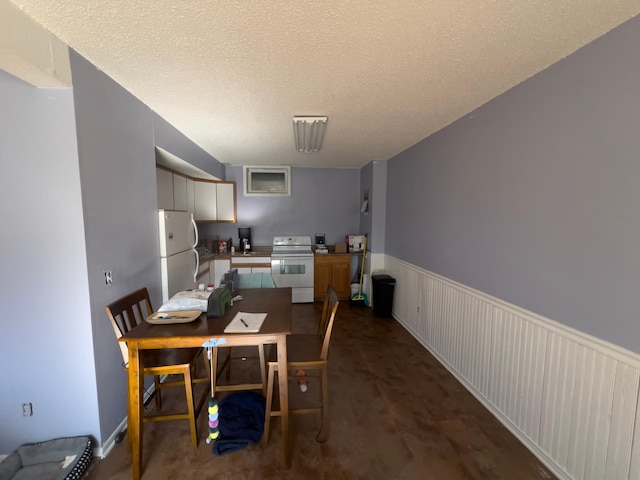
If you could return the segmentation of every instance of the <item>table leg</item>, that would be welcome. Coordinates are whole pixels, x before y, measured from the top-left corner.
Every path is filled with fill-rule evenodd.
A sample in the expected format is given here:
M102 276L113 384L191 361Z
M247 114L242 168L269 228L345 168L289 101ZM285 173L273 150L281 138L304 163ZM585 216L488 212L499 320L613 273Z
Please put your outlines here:
M285 464L286 469L291 467L291 452L289 444L289 426L288 383L287 354L286 339L286 335L280 335L277 340L277 348L278 372L280 399L281 418L283 441L283 448Z
M140 357L140 352L136 343L132 344L128 344L129 359L128 372L128 382L129 386L128 399L128 426L127 426L132 458L133 476L133 480L139 480L141 476L142 450L142 409L143 405L142 390L144 383L143 367Z

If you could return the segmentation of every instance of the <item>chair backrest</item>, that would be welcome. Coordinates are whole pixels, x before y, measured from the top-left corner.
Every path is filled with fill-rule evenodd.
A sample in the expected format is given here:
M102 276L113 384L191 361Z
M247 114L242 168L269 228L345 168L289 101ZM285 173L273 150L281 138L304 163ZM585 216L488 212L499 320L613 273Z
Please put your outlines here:
M318 335L323 341L321 353L321 360L327 360L331 335L337 310L339 305L339 301L335 290L330 284L327 289L327 293L324 301L323 310L319 325Z
M150 300L147 288L142 288L117 300L105 307L105 311L111 322L117 339L121 338L125 334L153 313L153 309ZM128 366L128 350L125 342L118 342L121 350L124 366Z

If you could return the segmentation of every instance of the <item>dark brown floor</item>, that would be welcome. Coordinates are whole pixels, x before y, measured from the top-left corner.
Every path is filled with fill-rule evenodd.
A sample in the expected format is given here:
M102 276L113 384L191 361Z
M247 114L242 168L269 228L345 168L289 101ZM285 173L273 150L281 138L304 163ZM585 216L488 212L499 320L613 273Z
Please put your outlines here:
M269 446L258 445L221 457L214 456L209 445L201 441L197 450L192 447L186 421L146 423L144 432L143 479L316 479L320 480L347 479L377 480L410 479L503 479L507 480L552 479L557 478L481 405L449 372L394 320L373 317L371 309L364 307L350 308L348 302L341 302L332 341L329 372L330 380L331 435L328 442L322 444L315 441L319 420L315 415L294 416L291 421L293 441L291 470L284 469L279 419L274 419ZM131 479L130 457L125 440L114 448L108 456L91 467L88 479ZM321 309L320 304L294 305L294 333L314 332ZM256 370L252 360L233 362L233 378L239 379ZM200 438L207 436L206 413L202 411L199 420ZM183 389L176 389L173 402L183 401ZM311 381L310 389L303 398L310 398L318 389ZM294 383L291 388L294 394L298 386ZM248 353L234 350L235 354Z

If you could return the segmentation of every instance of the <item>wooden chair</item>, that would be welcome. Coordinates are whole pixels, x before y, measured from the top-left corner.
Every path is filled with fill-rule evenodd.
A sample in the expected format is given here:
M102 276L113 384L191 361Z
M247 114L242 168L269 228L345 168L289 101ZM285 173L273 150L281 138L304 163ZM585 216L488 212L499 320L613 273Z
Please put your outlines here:
M290 407L289 412L293 414L300 414L321 413L321 427L316 439L322 442L328 439L329 432L328 409L328 357L330 340L335 318L339 303L336 292L332 286L328 286L317 334L295 334L287 336L287 364L290 380L299 381L306 378L294 374L302 369L305 373L316 370L320 372L321 392L321 406L312 408L296 408ZM278 370L276 349L272 349L268 359L268 371L265 422L263 441L263 446L267 445L269 436L270 418L276 416L280 416L281 412L272 408L275 375ZM289 388L290 396L293 389Z
M209 388L207 387L197 405L194 401L193 390L193 383L204 383L209 384L209 364L207 356L203 354L203 348L184 348L182 349L169 349L147 350L142 351L144 368L143 372L145 376L153 376L155 388L154 392L156 407L159 412L162 406L161 390L166 387L177 386L184 386L187 400L187 413L160 414L144 416L144 421L161 421L183 419L189 419L191 438L194 448L198 445L196 422L199 413L205 401L209 395ZM117 300L104 308L111 322L115 333L118 339L153 313L148 291L145 287ZM196 363L201 356L204 360L206 377L196 377ZM123 367L128 368L128 351L126 343L119 342L123 359ZM182 379L175 381L161 381L161 377L170 375L182 375Z

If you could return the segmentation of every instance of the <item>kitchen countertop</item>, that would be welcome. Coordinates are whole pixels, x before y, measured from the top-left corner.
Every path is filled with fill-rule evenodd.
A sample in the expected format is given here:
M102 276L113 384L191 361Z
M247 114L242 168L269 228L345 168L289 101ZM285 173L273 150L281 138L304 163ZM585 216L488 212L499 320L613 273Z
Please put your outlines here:
M236 257L245 257L249 258L256 257L270 257L272 254L272 246L258 246L249 254L245 255L241 252L228 253L228 252L200 255L200 262L209 262L217 259L224 260L230 260ZM336 253L333 245L327 245L328 250L328 254L317 254L317 256L361 256L363 252L354 252ZM315 246L311 248L315 250Z
M316 256L361 256L363 252L348 252L338 253L330 249L329 249L328 253L324 254L316 254Z
M246 255L241 252L236 252L232 253L228 252L210 254L200 255L200 262L206 262L218 259L223 260L231 260L231 258L242 257L250 258L255 257L270 257L272 253L272 249L271 245L266 247L257 247L250 253Z

